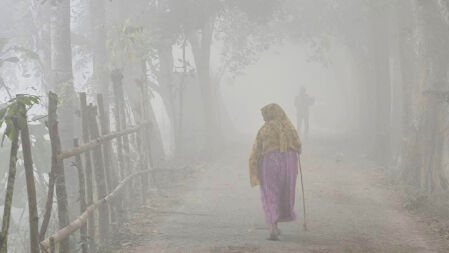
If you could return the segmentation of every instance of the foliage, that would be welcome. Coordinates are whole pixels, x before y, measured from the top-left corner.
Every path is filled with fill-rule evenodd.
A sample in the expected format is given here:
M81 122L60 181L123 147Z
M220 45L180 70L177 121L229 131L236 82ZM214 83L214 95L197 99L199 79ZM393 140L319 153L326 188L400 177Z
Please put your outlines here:
M154 42L152 39L151 32L148 27L136 26L132 24L131 20L126 20L124 24L113 27L109 35L109 38L106 42L106 46L110 54L112 63L111 69L120 68L120 63L131 61L138 61L149 57L154 54Z
M221 60L222 64L217 72L215 78L220 79L222 75L226 72L233 77L240 75L244 70L246 66L250 65L257 61L260 53L269 49L271 45L281 42L283 37L281 33L277 31L275 25L276 21L273 16L275 11L274 6L269 5L271 10L266 9L259 16L246 9L246 4L239 5L235 4L228 7L223 11L218 20L215 33L215 41L222 41Z
M10 100L8 102L4 108L0 109L0 128L5 124L6 128L2 138L2 144L6 136L11 140L18 134L18 130L26 124L26 114L29 109L35 104L39 104L40 100L38 96L23 94L21 94Z

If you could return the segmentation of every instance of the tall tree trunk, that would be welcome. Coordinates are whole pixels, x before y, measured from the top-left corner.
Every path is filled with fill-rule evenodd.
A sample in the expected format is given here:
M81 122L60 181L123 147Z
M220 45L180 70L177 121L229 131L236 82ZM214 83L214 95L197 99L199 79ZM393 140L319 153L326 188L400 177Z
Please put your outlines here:
M58 1L53 1L51 29L51 64L54 76L54 82L52 90L57 93L61 101L60 108L61 121L60 128L60 132L62 140L62 147L69 149L72 145L72 139L74 131L74 120L76 100L76 96L73 84L72 61L71 41L70 18L70 0L60 0Z
M174 138L174 142L176 145L178 138L176 128L178 120L175 114L174 99L175 85L173 75L173 67L174 69L173 61L172 44L170 40L165 40L157 46L157 50L159 61L159 69L158 78L159 86L152 86L153 89L160 94L168 115L169 120L172 127L172 132L170 133ZM146 66L144 70L146 72Z
M16 132L15 137L14 135L11 146L9 165L9 169L7 185L5 196L5 200L3 216L2 223L2 229L0 235L0 252L7 253L7 246L9 226L10 224L12 201L14 190L14 185L16 173L17 155L19 144L18 145L19 139L19 132ZM17 124L15 124L16 128L17 130Z
M59 128L60 132L61 149L69 150L72 146L72 140L77 130L75 120L75 116L77 105L77 97L74 88L72 66L71 33L70 16L71 18L71 9L70 0L59 0L57 1L51 1L52 5L51 36L51 66L53 74L52 77L52 85L51 90L58 95L60 102L59 110L60 120ZM67 172L63 172L68 181L77 181L77 176L75 170L67 170ZM65 190L69 192L68 196L73 195L77 193L76 184L69 184ZM66 168L70 168L72 162L68 160L64 162ZM69 202L69 199L64 200Z
M372 135L373 153L374 157L379 161L383 163L388 163L390 160L390 134L391 124L390 120L391 112L391 96L390 92L391 88L390 77L390 59L389 30L385 28L388 27L388 16L384 12L380 18L379 13L375 11L377 6L375 3L372 7L371 18L370 24L372 28L371 39L371 51L373 78L374 82L372 83L370 88L371 92L370 96L372 99L372 113L370 116L373 129ZM377 38L383 38L382 40L378 40Z
M142 83L137 85L142 87L140 91L144 93L139 95L144 97L146 101L146 107L147 105L146 111L148 119L151 123L149 135L149 140L152 142L148 144L152 147L150 151L152 165L157 164L153 162L157 161L157 162L164 160L165 156L165 153L162 141L161 131L157 121L155 115L153 108L151 104L150 92L148 86L149 86L147 72L147 65L144 59L141 64L142 72ZM164 98L161 93L162 98Z
M211 80L210 65L211 49L213 32L214 32L215 17L210 17L209 22L205 22L201 29L201 33L195 32L189 35L189 40L192 48L192 52L194 56L198 79L202 95L205 120L206 136L206 147L209 151L213 147L213 143L221 143L221 134L219 130L217 110L217 104L215 99Z
M93 81L95 85L94 89L98 93L103 94L104 104L105 108L109 108L110 94L108 72L107 65L106 34L106 21L105 0L96 0L94 1L89 1L90 13L91 30L91 34L93 39L93 46L92 50L93 54Z
M440 15L435 15L438 11L437 3L433 1L424 1L416 0L414 2L418 15L418 26L422 35L422 44L423 50L422 61L424 72L423 82L418 89L418 96L417 100L420 104L420 111L418 111L418 126L413 139L415 141L409 143L408 152L409 152L407 164L415 166L407 169L416 171L414 172L408 172L418 178L417 182L421 190L430 193L448 188L448 182L443 170L442 157L443 157L444 123L447 119L446 105L438 98L448 90L447 80L448 60L448 54L445 49L449 40L449 35L447 29Z

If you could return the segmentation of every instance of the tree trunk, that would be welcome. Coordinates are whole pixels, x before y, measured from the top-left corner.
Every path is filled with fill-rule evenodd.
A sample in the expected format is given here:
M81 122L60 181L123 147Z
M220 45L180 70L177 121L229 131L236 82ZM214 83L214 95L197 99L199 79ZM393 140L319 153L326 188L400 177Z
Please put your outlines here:
M370 88L371 92L370 96L372 99L372 113L370 116L373 127L372 138L373 142L373 154L376 159L386 165L391 160L390 153L390 134L391 124L390 120L391 108L391 96L390 92L391 88L390 77L390 59L389 30L385 28L388 27L388 16L384 14L379 14L377 11L373 10L371 14L371 24L372 28L371 39L371 56L373 60L373 64L372 67L374 82ZM385 38L381 40L377 40L378 37ZM381 17L378 15L384 15Z
M170 124L172 126L170 134L174 139L175 149L175 153L179 138L177 128L178 123L180 119L177 117L175 108L174 103L176 88L175 82L173 74L174 68L173 60L172 43L169 39L165 39L157 46L157 50L159 61L159 72L157 76L159 85L152 85L152 87L161 97L164 105L166 109ZM142 69L146 72L146 66Z
M444 128L445 128L444 122L447 120L446 105L438 98L448 90L447 82L448 58L449 56L445 49L449 40L449 36L447 28L442 19L439 15L435 15L438 11L437 3L430 1L421 1L417 0L414 2L418 15L418 20L419 28L423 37L423 48L422 63L424 71L423 82L419 88L417 101L419 101L418 126L413 138L414 141L409 143L407 164L414 167L405 168L412 171L406 172L417 178L416 182L422 191L429 193L441 191L448 188L448 181L444 173L442 161L443 153Z
M203 104L205 120L205 127L206 131L205 135L206 141L205 146L208 151L217 143L221 143L221 134L219 131L217 110L217 106L211 81L210 70L210 62L212 38L214 30L215 17L211 17L209 21L204 24L201 30L201 36L197 33L190 34L189 39L194 57L197 70L198 80L200 87L203 100Z
M19 132L17 131L13 138L11 145L9 165L9 169L7 185L5 196L5 200L3 216L2 223L2 229L0 235L0 252L7 253L8 230L9 231L11 209L14 190L14 186L16 173L17 155L19 144L18 145L19 139ZM17 130L17 124L15 124Z
M51 64L54 76L54 82L52 90L58 94L62 101L60 111L61 117L60 132L62 140L62 147L69 148L72 146L72 141L75 110L76 100L76 96L73 85L72 60L71 40L70 17L70 0L60 0L58 1L52 1L53 5L52 10L51 35Z
M97 94L98 93L103 95L104 103L105 108L109 108L110 91L109 90L109 81L107 73L107 66L106 33L106 25L105 18L106 14L105 7L105 0L96 0L94 1L89 1L89 7L91 27L91 33L93 40L93 46L92 50L93 54L93 83L98 87L93 87Z

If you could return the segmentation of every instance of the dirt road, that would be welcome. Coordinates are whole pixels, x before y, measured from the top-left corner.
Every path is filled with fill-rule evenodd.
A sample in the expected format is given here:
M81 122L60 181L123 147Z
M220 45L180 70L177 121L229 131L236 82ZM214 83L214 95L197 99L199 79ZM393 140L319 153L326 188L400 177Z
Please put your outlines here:
M163 191L150 200L151 204L142 210L141 214L135 218L130 226L130 230L141 235L139 241L124 245L119 252L141 253L148 252L384 252L449 252L448 241L442 238L417 218L404 210L393 186L388 184L383 171L370 163L349 155L341 155L341 162L336 161L335 152L339 145L332 147L317 143L305 148L303 159L309 231L305 233L302 228L302 207L301 192L299 186L297 192L296 210L298 222L279 225L283 233L280 243L266 240L268 232L264 219L258 188L250 188L248 183L247 160L249 145L242 145L241 150L230 151L222 160L198 169L196 176L186 180L181 184Z

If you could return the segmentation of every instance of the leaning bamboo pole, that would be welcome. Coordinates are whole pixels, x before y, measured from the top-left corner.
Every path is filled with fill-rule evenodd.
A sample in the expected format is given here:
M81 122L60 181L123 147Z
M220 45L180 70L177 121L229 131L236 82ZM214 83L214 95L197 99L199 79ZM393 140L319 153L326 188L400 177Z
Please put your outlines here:
M128 176L118 184L118 185L113 191L103 198L97 201L93 204L88 207L80 216L68 225L61 229L51 236L45 240L40 243L41 250L44 252L48 252L50 246L50 242L52 239L56 243L60 242L76 231L80 229L82 225L86 223L89 215L97 209L100 205L105 204L113 200L119 193L123 188L126 185L133 179L139 176L144 174L157 172L160 170L154 170L148 169L150 170L140 171ZM169 170L161 170L160 171L166 172Z
M61 152L57 157L57 159L61 160L69 158L93 149L98 146L103 144L110 140L130 134L139 131L139 129L145 125L149 124L149 122L144 122L144 123L118 132L114 132L100 137L91 141L71 150Z

